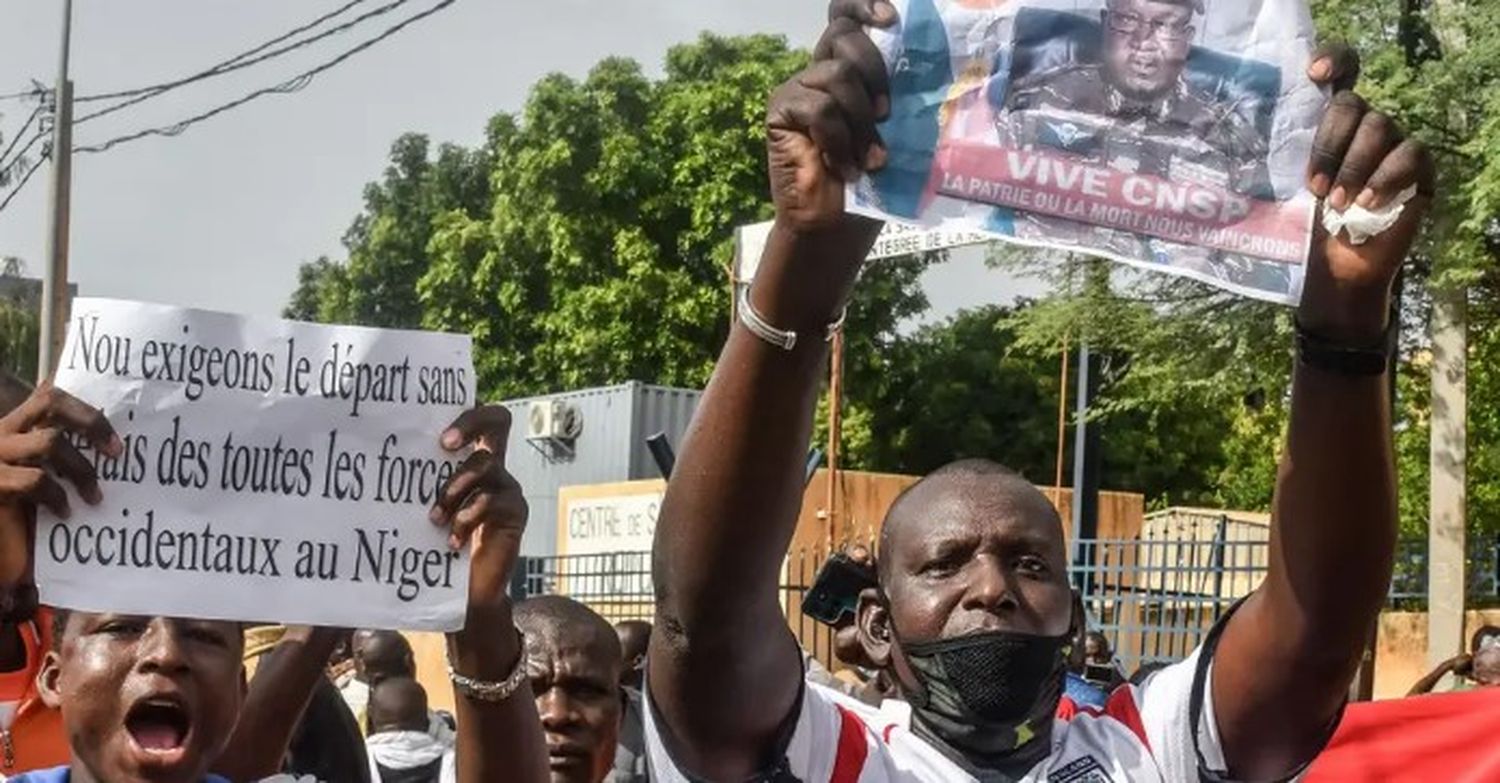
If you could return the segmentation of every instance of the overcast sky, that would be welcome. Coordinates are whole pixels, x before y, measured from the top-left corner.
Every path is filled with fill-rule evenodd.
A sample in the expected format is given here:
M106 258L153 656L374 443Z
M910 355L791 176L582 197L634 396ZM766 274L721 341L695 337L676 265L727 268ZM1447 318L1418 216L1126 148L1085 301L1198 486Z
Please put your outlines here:
M625 54L657 74L666 49L708 30L728 34L764 32L785 34L794 45L810 46L826 17L824 0L548 0L536 3L460 0L320 77L302 92L265 98L193 127L177 138L149 138L75 160L71 273L82 294L112 296L262 315L276 315L295 286L297 264L324 253L341 259L340 237L359 207L362 185L380 175L390 143L402 132L420 131L439 141L476 144L493 112L519 109L531 84L553 70L580 76L602 57ZM164 82L202 69L343 4L341 0L75 0L72 74L78 96ZM85 146L145 127L169 124L320 63L391 22L377 20L300 54L178 91L78 127L76 142ZM0 0L0 94L24 89L32 77L51 83L56 67L61 0ZM33 276L43 268L47 183L44 170L0 217L0 254L21 256ZM936 316L1012 294L1017 287L988 271L971 252L926 281ZM0 100L0 132L9 137L30 111L30 104ZM414 0L414 11L437 0Z

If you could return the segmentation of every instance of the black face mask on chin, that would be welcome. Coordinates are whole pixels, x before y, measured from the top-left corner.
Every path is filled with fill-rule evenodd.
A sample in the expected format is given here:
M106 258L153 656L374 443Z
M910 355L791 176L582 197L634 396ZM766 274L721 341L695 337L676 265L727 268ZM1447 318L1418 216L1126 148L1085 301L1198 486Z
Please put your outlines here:
M996 631L924 643L901 643L901 648L921 688L919 694L907 694L915 715L926 728L957 751L984 757L1004 757L1023 747L1039 736L1045 736L1062 696L1066 662L1073 634L1052 637Z

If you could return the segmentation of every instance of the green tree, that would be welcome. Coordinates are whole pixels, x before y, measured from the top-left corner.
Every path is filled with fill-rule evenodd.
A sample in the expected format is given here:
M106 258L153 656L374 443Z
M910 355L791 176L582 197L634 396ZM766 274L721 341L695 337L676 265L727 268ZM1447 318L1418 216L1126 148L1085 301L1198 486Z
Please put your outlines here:
M1430 323L1429 285L1465 285L1469 292L1468 466L1470 527L1474 532L1500 533L1500 425L1495 413L1500 402L1499 345L1494 336L1500 325L1500 125L1500 56L1500 4L1489 2L1454 3L1458 13L1442 18L1440 4L1427 0L1315 0L1314 11L1324 37L1348 41L1362 52L1364 67L1360 90L1378 107L1393 114L1410 132L1426 141L1438 158L1441 198L1435 206L1431 229L1412 259L1408 277L1407 366L1401 374L1397 446L1401 479L1403 531L1416 536L1426 532L1430 393L1426 375L1430 366L1425 337ZM1442 27L1459 46L1445 47L1436 31Z
M444 147L432 161L425 138L408 134L394 145L384 178L366 188L364 209L346 234L347 262L322 258L301 266L297 288L284 312L288 317L389 326L419 325L472 334L483 392L492 396L513 396L629 380L695 386L705 383L726 332L734 227L770 216L763 162L765 96L806 62L806 55L769 36L734 38L706 35L668 52L664 77L652 80L631 60L606 58L581 81L554 74L535 84L522 112L498 115L490 122L483 153ZM932 258L892 259L869 270L849 313L849 370L855 386L871 389L881 378L900 323L927 308L916 279Z
M732 38L705 35L693 44L675 47L668 53L664 78L651 81L632 60L606 59L580 81L556 74L538 82L519 116L502 115L493 122L492 209L481 217L451 213L441 216L431 245L432 263L418 285L426 327L467 332L474 336L476 366L486 393L509 396L638 379L692 387L705 383L726 330L734 226L767 217L763 116L766 95L805 62L805 55L768 36Z
M333 262L325 255L312 262L302 264L298 271L298 284L282 313L285 318L307 321L340 321L340 310L346 300L347 280L347 270L344 265Z
M427 136L406 133L393 144L384 178L365 187L363 208L342 239L349 256L345 263L335 263L324 257L304 265L299 271L298 285L285 312L288 317L396 328L416 328L422 324L423 314L415 287L432 263L428 251L439 217L455 213L477 218L487 212L490 200L488 180L491 159L488 147L473 151L454 145L441 145L433 156Z
M1008 322L1009 311L997 306L964 310L945 323L925 327L910 336L897 338L883 348L882 381L869 389L850 383L848 408L855 423L868 429L872 436L851 442L848 457L853 466L920 475L959 458L978 457L995 459L1039 482L1050 482L1054 467L1058 389L1057 364L1015 351L1016 337Z
M21 259L3 256L0 260L0 281L7 283L8 294L0 296L0 370L28 382L36 377L39 339L39 315L37 311L37 300L28 299L26 283L23 279L25 268Z
M1243 299L1186 279L1129 271L1102 261L1003 248L993 254L993 263L1044 278L1054 291L1033 306L1012 312L1008 320L1017 335L1017 349L1056 361L1063 345L1085 345L1106 358L1105 369L1089 420L1102 429L1103 485L1143 492L1153 504L1209 504L1256 510L1269 506L1290 373L1290 313L1286 308Z

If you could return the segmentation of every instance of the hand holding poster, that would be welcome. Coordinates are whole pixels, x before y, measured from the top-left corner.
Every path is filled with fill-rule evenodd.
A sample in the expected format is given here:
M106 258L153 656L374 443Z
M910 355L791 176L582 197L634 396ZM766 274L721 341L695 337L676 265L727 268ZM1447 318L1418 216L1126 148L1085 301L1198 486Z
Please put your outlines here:
M57 386L102 409L125 446L117 458L91 454L104 497L99 505L73 504L69 520L43 514L36 540L37 579L45 603L82 610L359 627L453 630L461 627L467 599L469 558L447 547L448 530L429 523L428 511L458 463L439 447L438 435L475 400L470 340L463 336L305 324L111 300L77 299L56 378Z
M891 115L879 130L890 154L886 167L849 188L850 211L955 231L981 231L999 239L1084 252L1187 276L1261 299L1296 302L1312 235L1314 200L1302 183L1324 96L1304 75L1310 61L1312 28L1305 0L895 0L901 23L870 33L891 70Z

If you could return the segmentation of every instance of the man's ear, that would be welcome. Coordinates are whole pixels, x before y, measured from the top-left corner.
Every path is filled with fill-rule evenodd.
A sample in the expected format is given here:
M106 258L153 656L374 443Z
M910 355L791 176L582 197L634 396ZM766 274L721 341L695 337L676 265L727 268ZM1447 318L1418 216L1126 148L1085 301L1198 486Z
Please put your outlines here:
M49 651L45 656L37 676L36 683L38 693L47 707L54 709L60 709L62 705L61 686L61 660L57 652Z
M858 597L856 620L859 630L859 640L867 658L877 669L887 669L891 666L892 631L889 613L884 603L880 600L878 591L874 588L865 588Z

